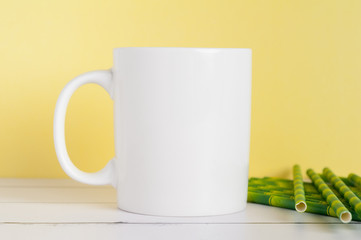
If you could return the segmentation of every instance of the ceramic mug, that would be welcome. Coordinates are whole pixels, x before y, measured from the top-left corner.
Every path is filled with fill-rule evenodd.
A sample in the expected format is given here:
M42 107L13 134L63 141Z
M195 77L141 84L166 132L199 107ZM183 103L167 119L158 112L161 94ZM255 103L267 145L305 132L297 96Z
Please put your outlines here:
M110 70L93 71L80 75L67 84L61 93L56 105L54 120L54 139L57 156L64 171L72 178L83 183L97 185L112 184L117 190L117 202L120 209L136 213L163 216L203 216L233 213L245 209L247 196L250 134L251 78L251 49L203 48L116 48L114 52L114 67ZM72 94L81 86L89 83L95 83L103 87L114 101L115 157L101 170L95 173L87 173L80 170L73 164L68 155L65 142L64 125L67 106Z

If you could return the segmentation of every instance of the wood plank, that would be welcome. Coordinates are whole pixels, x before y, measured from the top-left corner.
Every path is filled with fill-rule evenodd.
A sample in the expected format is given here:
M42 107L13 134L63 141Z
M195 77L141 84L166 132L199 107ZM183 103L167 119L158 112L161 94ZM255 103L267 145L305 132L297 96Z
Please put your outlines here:
M238 223L258 224L263 223L332 223L337 224L341 223L338 219L330 217L298 212L284 209L249 203L246 210L235 214L207 217L163 217L135 214L117 209L116 203L100 203L96 204L84 203L66 203L62 204L56 203L0 203L0 223L93 223L184 223L229 223L233 224Z
M116 203L116 193L115 189L111 188L95 187L96 188L80 187L76 188L72 187L63 187L59 188L49 187L21 187L19 186L15 188L11 187L0 187L0 203L110 203L108 202Z
M265 239L271 240L276 239L291 239L295 240L316 239L320 240L324 239L331 240L345 239L350 240L358 239L361 234L361 230L360 225L352 224L287 224L255 224L253 225L247 224L149 224L56 224L4 224L0 226L1 237L5 239L41 239L64 240L78 239L97 240L101 239L114 240L125 239L129 240L146 239L161 239L184 240L203 239L214 240Z
M32 178L24 179L4 178L0 178L0 187L14 187L12 188L20 187L40 187L38 188L47 187L65 187L72 188L72 187L76 188L80 187L87 188L113 188L109 185L101 186L95 186L91 185L83 184L71 179L30 179Z
M295 211L254 204L248 204L247 210L236 214L211 217L198 217L194 218L180 217L160 217L135 214L119 210L116 205L116 194L115 189L108 187L102 187L83 185L71 180L47 179L33 179L29 181L28 179L0 179L0 222L5 223L15 222L26 223L36 222L43 223L63 223L74 222L78 223L97 222L112 223L116 222L135 223L339 223L339 220L335 218L304 213L302 214Z

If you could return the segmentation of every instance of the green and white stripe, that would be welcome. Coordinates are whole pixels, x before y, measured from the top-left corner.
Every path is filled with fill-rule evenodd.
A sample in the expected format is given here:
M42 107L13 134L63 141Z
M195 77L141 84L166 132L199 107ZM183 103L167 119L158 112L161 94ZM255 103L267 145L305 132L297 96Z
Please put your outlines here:
M304 187L303 183L303 179L300 167L299 165L294 165L293 170L293 177L294 193L295 207L296 211L301 212L305 212L307 208L306 200L305 195Z
M338 177L328 168L323 168L323 173L331 184L335 187L340 194L345 198L354 209L357 214L361 216L361 201L347 186L342 180Z
M360 189L361 189L361 177L355 174L351 173L350 175L349 173L348 179L352 184Z
M247 200L248 202L261 204L266 205L283 208L290 209L294 209L294 199L290 196L284 195L286 196L276 195L266 195L260 192L256 192L248 191ZM321 202L313 202L307 200L308 207L306 212L337 217L336 213L334 211L325 201ZM352 215L352 219L357 221L361 221L361 219L354 211L350 211Z
M334 211L339 219L344 223L349 223L352 219L351 213L348 210L337 197L322 179L322 178L311 169L307 169L307 174L311 179L312 181L324 198Z

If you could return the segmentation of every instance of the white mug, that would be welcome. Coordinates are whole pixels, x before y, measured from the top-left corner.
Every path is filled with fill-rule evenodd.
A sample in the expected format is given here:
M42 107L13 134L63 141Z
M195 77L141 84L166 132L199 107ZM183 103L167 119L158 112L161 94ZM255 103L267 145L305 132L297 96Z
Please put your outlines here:
M112 184L117 190L117 202L120 209L136 213L163 216L206 216L232 213L245 209L247 197L250 133L251 79L251 49L203 48L116 48L114 52L114 64L113 69L89 72L77 77L67 84L61 93L56 105L54 120L54 139L57 156L64 171L72 178L82 183L98 185ZM64 125L67 105L72 94L83 84L96 83L103 87L114 101L115 156L103 169L95 173L87 173L80 170L71 162L67 152L64 134Z

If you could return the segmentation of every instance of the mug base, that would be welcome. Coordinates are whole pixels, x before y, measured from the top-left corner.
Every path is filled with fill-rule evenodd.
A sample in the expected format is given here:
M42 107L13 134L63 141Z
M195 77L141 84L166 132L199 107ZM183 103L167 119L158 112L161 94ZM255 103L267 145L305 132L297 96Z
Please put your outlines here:
M173 213L169 212L165 213L166 212L148 211L139 211L126 209L118 205L118 209L122 211L134 214L157 217L214 217L233 214L246 210L246 204L241 204L243 205L239 208L234 210L215 212L217 211L206 213L193 213L193 214L189 212L182 213L178 211Z

